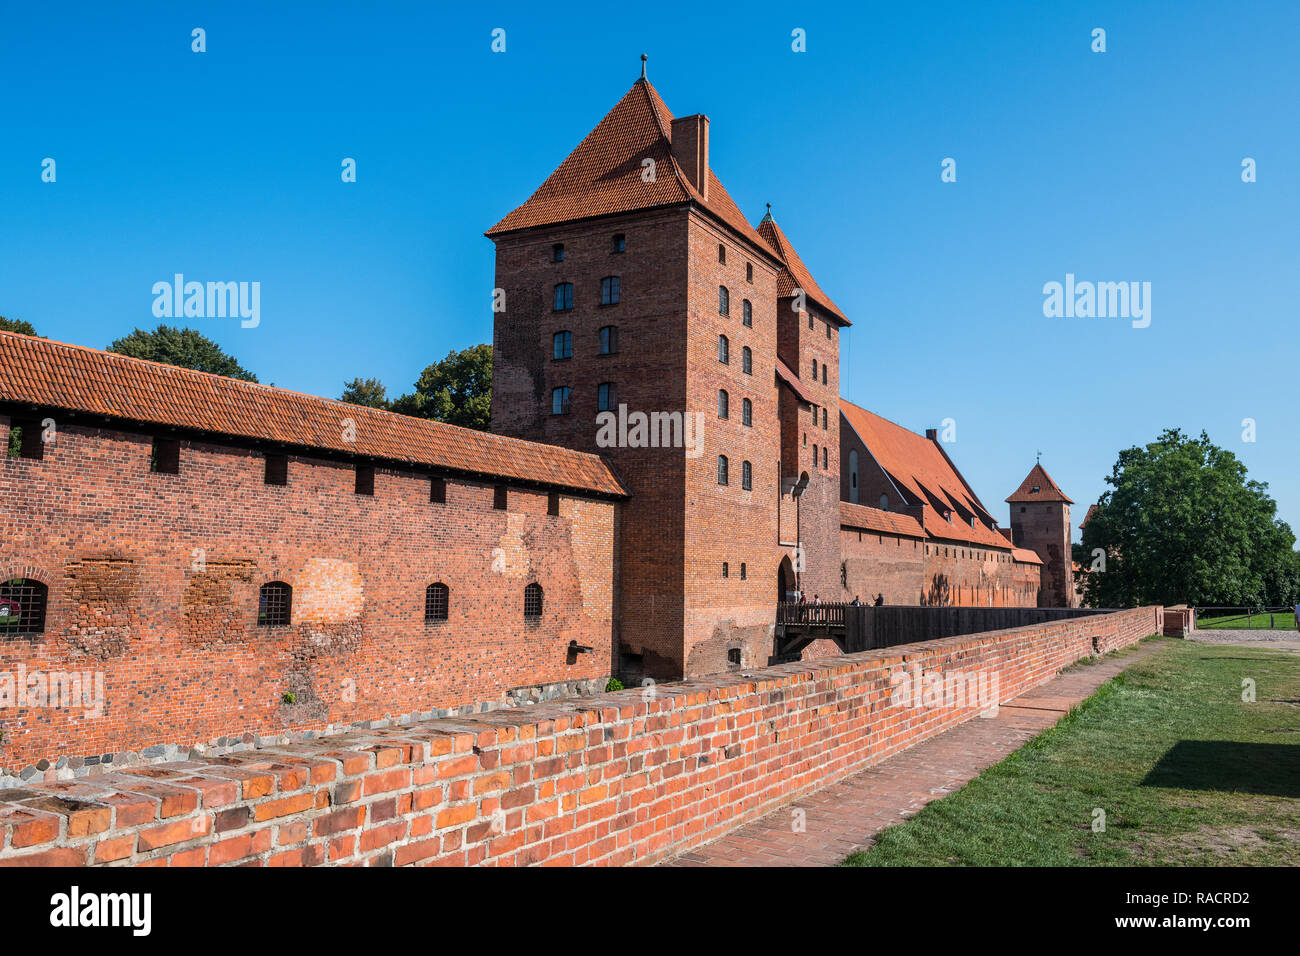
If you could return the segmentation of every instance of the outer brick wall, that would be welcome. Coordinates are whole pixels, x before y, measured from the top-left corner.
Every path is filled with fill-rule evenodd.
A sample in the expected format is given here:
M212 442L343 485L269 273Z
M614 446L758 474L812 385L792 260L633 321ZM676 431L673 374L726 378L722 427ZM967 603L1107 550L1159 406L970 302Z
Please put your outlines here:
M614 864L651 863L707 842L803 794L864 768L976 715L975 707L910 707L890 699L892 672L997 673L1000 701L1009 700L1084 656L1110 651L1162 630L1163 608L1149 607L1016 629L933 641L828 660L779 665L742 678L726 675L661 687L649 701L639 689L458 720L443 720L216 758L195 760L0 793L0 865L79 864L197 865Z

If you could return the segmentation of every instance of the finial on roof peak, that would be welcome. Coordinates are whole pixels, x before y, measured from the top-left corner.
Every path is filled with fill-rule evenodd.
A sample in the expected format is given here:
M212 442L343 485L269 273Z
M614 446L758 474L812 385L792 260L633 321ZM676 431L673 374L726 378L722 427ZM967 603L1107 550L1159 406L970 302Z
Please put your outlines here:
M771 203L769 202L765 204L766 206L766 213L762 221L772 221L771 210Z
M642 63L641 68L641 79L646 79L646 67L648 58L646 54L642 53L640 57Z

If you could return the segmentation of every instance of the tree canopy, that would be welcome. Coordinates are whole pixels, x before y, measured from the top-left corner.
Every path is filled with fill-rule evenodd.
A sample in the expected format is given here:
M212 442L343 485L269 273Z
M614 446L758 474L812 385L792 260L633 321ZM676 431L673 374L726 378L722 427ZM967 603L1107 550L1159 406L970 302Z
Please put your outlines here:
M226 376L253 382L257 382L257 377L242 367L238 361L223 351L219 345L195 330L159 325L155 331L145 331L137 328L130 335L116 340L107 347L109 351L133 357Z
M1288 525L1276 518L1276 503L1267 493L1267 484L1249 479L1244 464L1232 453L1213 444L1204 432L1196 439L1170 428L1148 445L1121 450L1097 509L1082 528L1082 543L1076 547L1075 558L1086 572L1080 579L1085 604L1096 607L1118 607L1154 604L1253 606L1292 605L1300 596L1300 556L1293 549L1295 537Z
M391 400L386 399L386 390L380 380L356 378L346 383L340 400L485 431L490 429L491 382L492 376L492 347L486 343L459 351L453 350L442 360L426 367L417 380L412 391Z
M35 327L29 322L23 320L11 319L0 315L0 330L9 331L29 335L36 335Z

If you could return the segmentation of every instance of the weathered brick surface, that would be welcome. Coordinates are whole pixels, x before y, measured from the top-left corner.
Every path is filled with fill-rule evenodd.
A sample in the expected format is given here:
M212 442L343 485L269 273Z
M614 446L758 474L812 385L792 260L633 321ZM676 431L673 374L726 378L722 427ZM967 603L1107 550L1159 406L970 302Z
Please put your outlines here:
M54 776L60 756L103 767L102 758L163 744L181 746L308 730L497 701L511 688L606 678L612 671L616 503L561 493L558 515L549 515L547 491L511 486L506 511L493 508L493 484L448 477L445 503L431 502L428 475L377 468L374 497L355 494L355 470L344 461L290 455L287 486L267 485L259 450L182 440L179 475L150 472L150 435L67 422L52 412L60 428L40 460L0 457L0 579L32 576L49 587L44 633L30 637L0 635L0 673L101 672L106 702L102 716L83 718L84 706L0 708L0 778L46 759ZM278 579L294 587L290 627L257 626L259 586ZM451 588L447 621L425 624L425 588L436 581ZM523 619L523 588L534 580L544 587L544 613L537 623ZM203 793L205 804L236 799L241 781L234 782ZM172 806L179 780L160 781L155 795ZM244 779L243 798L275 783ZM593 652L569 655L572 639ZM0 441L9 422L0 416Z
M190 788L196 798L180 814L163 817L161 801L134 791L152 786L145 775L113 774L78 783L75 805L53 804L67 788L56 784L0 792L0 865L505 865L646 864L711 840L803 794L868 766L974 716L977 708L946 703L914 708L892 698L891 675L901 671L997 675L1000 700L1011 699L1080 658L1125 646L1162 629L1162 609L1149 607L754 671L745 677L721 675L658 688L652 696L635 689L584 699L374 731L155 768L177 789ZM207 807L199 796L223 791L232 768L245 768L271 781L269 790L242 794L234 806ZM113 820L105 830L71 821L97 819L101 807L112 807ZM335 771L316 780L286 768L325 765ZM33 808L33 803L61 807L57 813ZM340 795L357 802L339 808ZM154 806L147 819L136 807Z

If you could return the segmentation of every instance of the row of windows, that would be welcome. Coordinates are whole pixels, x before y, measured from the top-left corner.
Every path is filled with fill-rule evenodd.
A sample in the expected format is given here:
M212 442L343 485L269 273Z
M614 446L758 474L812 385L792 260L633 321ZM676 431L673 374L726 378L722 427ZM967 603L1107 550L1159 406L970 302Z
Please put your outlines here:
M828 363L822 363L820 367L821 369L821 384L828 384ZM818 372L819 366L818 361L815 357L811 359L812 365L812 381L815 383L818 379Z
M600 305L605 306L617 304L621 301L621 281L619 276L609 276L600 279ZM553 312L571 311L574 307L574 284L569 282L563 282L555 285L554 289Z
M728 337L724 334L720 334L718 338L718 361L723 364L730 364L730 343ZM741 357L742 373L747 374L752 374L753 363L752 358L752 350L747 346L743 346Z
M720 284L718 294L718 304L719 314L730 317L730 292L726 286ZM742 324L752 328L752 305L749 299L742 299Z
M717 462L717 485L729 485L729 458L724 455L719 455ZM752 463L746 459L742 462L741 477L741 486L743 490L752 490Z
M552 389L552 406L551 411L553 415L568 415L572 410L572 388L568 386L558 386ZM597 387L598 411L615 411L617 407L617 391L615 383L602 383Z
M718 243L718 261L721 265L726 263L726 248L724 244ZM753 279L753 266L751 262L746 262L746 280L752 283Z
M12 636L44 633L48 600L48 587L36 579L14 578L0 584L0 636ZM259 587L257 625L265 627L282 627L290 625L292 618L292 587L283 581L271 581ZM450 588L441 581L426 587L424 620L431 623L447 620L450 606ZM525 620L537 620L543 615L544 593L540 584L533 582L524 587L523 612Z
M739 566L739 577L742 581L747 579L747 564L743 562ZM722 562L722 577L726 578L730 577L729 562Z
M562 330L554 333L553 338L553 359L558 360L573 358L573 333L569 330ZM618 328L614 326L605 326L598 330L598 342L599 354L603 355L616 354L618 350Z
M609 250L611 254L620 254L626 251L626 238L624 233L616 233L611 238ZM565 261L565 247L563 243L555 243L552 247L552 261L557 263Z
M718 417L722 419L729 419L729 393L721 388L718 393ZM743 425L747 427L752 426L752 401L748 398L742 398L741 419Z

